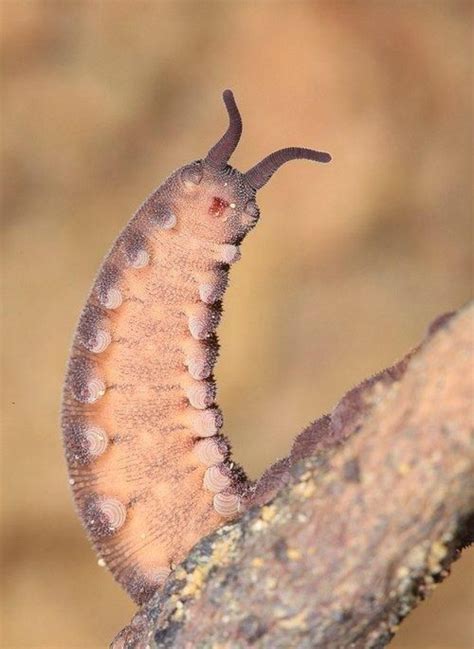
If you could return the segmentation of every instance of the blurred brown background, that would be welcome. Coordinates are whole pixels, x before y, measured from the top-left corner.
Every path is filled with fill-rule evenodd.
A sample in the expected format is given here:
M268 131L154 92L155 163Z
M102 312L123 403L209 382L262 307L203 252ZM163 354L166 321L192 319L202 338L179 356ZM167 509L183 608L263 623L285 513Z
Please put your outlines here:
M4 324L3 555L3 648L104 647L135 610L129 599L97 563L74 513L67 485L58 426L61 384L73 328L97 266L116 235L147 194L175 168L204 154L227 126L220 92L228 86L234 90L244 118L244 137L231 162L244 171L270 151L286 145L308 145L332 152L334 161L325 167L297 161L284 167L260 194L261 222L243 246L243 260L234 268L220 335L223 350L218 364L219 398L236 455L253 477L289 449L292 437L318 415L329 410L350 386L400 357L422 337L428 323L439 314L462 305L471 295L472 54L471 43L472 3L455 1L343 2L8 2L1 4L3 43L3 192ZM392 647L457 649L473 647L472 611L474 551L469 551L455 567L453 576L404 624Z

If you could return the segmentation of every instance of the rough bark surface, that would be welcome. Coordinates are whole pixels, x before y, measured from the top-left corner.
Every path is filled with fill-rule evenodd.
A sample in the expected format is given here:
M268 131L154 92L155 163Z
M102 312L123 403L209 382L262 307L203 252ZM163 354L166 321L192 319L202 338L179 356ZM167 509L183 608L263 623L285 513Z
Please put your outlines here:
M112 643L113 649L154 647L195 648L340 648L383 647L388 643L403 618L444 577L463 546L473 541L474 483L473 420L473 363L474 305L438 320L430 329L427 339L396 366L371 378L347 394L331 414L318 420L297 438L288 462L267 473L267 483L256 492L258 503L237 522L202 540L174 573L162 592L156 593Z

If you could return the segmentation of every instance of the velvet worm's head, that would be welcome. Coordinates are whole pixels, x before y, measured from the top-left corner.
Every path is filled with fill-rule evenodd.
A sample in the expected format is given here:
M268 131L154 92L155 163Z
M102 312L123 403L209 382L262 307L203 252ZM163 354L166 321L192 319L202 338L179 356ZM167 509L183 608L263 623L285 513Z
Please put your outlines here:
M205 160L194 162L182 168L179 173L182 187L176 198L178 211L186 212L190 216L189 221L186 225L187 229L200 238L210 240L217 243L238 244L257 222L259 214L259 210L255 201L255 190L248 186L242 173L227 165L222 169L218 169Z
M191 163L177 171L174 179L176 192L174 202L177 212L187 212L190 216L185 226L190 234L219 243L239 244L245 236L255 225L259 216L259 209L255 200L256 193L270 178L279 167L290 160L303 158L319 162L328 162L332 159L329 154L305 148L292 147L279 150L269 155L244 174L227 164L238 143L242 132L242 122L240 114L231 91L227 90L222 94L229 118L229 126L222 138L212 147L205 158Z

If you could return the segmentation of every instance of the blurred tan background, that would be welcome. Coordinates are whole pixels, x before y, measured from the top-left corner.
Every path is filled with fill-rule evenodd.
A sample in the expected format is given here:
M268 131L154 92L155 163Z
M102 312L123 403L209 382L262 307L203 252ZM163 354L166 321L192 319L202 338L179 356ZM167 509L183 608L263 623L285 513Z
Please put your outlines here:
M103 648L130 618L135 607L97 562L75 517L67 484L58 426L61 384L73 328L101 258L137 206L174 168L205 154L227 126L221 91L232 87L244 118L244 136L231 162L243 171L274 149L288 145L306 145L330 151L335 161L326 167L298 161L285 166L260 193L261 221L243 246L243 260L233 269L220 336L223 350L217 367L219 398L237 457L254 477L290 447L292 437L310 421L329 409L355 383L399 358L422 337L428 323L439 314L461 306L471 295L472 53L472 3L455 1L187 2L3 2L1 6L3 59L3 193L4 325L2 342L4 363L3 470L3 648ZM451 578L402 626L393 648L466 649L474 644L472 623L474 551L470 550L455 567Z

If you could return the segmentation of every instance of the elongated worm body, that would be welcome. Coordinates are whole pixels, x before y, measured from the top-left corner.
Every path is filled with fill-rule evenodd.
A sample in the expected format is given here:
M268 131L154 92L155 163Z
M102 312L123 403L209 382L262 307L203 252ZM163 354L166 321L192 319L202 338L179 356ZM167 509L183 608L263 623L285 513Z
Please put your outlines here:
M78 512L101 559L137 603L145 602L195 543L225 522L239 515L252 487L241 468L231 461L229 441L221 434L222 414L215 403L216 389L212 371L219 351L215 331L221 317L221 301L227 285L230 266L240 258L239 244L260 218L255 195L281 164L298 157L328 163L330 155L308 149L292 148L277 150L244 174L226 164L239 141L243 125L232 94L228 89L223 96L229 116L229 128L205 158L178 169L145 201L116 240L98 274L79 321L68 366L63 397L62 428L70 479Z

